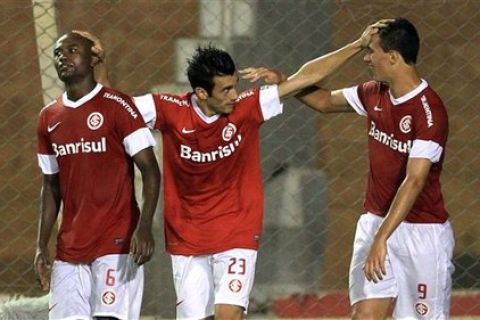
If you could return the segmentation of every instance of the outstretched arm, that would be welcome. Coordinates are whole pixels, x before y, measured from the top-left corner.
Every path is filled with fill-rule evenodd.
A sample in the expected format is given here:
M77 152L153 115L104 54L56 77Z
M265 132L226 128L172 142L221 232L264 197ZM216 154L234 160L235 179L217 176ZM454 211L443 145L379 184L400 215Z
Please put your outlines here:
M131 241L130 251L135 262L140 265L150 260L154 252L155 246L152 230L153 217L155 212L159 193L160 179L160 171L152 148L150 147L140 151L133 156L133 160L140 171L142 178L142 184L143 204L141 210L141 215Z
M49 274L51 265L48 249L48 243L54 226L56 222L61 202L58 174L52 174L50 175L44 174L41 192L41 202L40 215L38 227L36 252L34 262L34 269L42 290L49 290L50 284Z
M369 25L358 39L340 49L305 63L298 71L286 79L284 75L277 70L264 68L248 68L240 71L245 79L248 79L253 82L259 79L263 79L268 83L279 83L279 97L285 97L295 94L297 98L310 107L318 111L325 112L345 112L352 111L343 95L340 91L330 91L316 87L316 85L330 75L352 57L368 46L372 36L381 28L386 26L392 19L383 19L371 25Z
M284 97L288 96L313 85L323 80L331 74L352 57L368 46L372 37L380 28L385 27L390 20L384 19L368 26L359 38L353 42L337 50L310 61L301 66L298 71L289 77L287 81L282 82L279 86L279 96Z

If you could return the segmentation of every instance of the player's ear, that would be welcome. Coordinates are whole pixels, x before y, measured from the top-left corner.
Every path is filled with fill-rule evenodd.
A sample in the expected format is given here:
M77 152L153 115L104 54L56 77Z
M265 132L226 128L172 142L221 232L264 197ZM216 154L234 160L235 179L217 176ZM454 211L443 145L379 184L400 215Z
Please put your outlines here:
M399 52L395 50L391 50L388 52L389 56L389 60L392 65L395 64L396 64L401 61L403 61L403 58Z
M209 96L208 92L205 89L201 87L196 87L194 90L194 91L198 98L202 100L206 100Z

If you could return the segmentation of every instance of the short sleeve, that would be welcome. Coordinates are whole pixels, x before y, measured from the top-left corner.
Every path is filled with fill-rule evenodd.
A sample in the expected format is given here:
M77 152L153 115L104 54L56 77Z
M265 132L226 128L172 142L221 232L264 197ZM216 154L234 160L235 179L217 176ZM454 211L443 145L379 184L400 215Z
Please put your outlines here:
M266 85L261 87L260 86L259 96L260 106L262 114L264 121L266 121L283 112L283 104L281 103L278 91L278 85Z
M38 119L37 126L37 156L38 164L43 174L54 174L59 172L59 168L55 153L52 147L49 139L47 135L47 131L45 123L45 112L41 112Z
M425 93L420 98L420 106L416 109L416 113L414 117L415 139L425 141L432 141L443 147L445 146L448 135L448 118L445 107L440 99L436 95Z
M152 94L141 95L143 96L132 97L143 118L145 123L150 129L154 129L156 118L156 113L155 102Z
M137 130L132 133L126 137L123 141L124 146L127 153L128 154L133 157L137 153L142 150L155 145L155 141L149 129L145 127Z
M345 88L341 91L349 104L358 114L363 116L367 116L367 112L365 107L362 102L359 96L359 91L360 87L358 86L355 86L351 87Z
M133 102L134 101L127 96L123 95L121 97L128 106L129 104L131 108L127 108L123 106L116 108L116 129L123 141L126 153L132 156L141 150L155 145L155 141L145 124L143 117L139 110Z
M429 140L430 141L420 140L414 140L409 156L411 158L427 158L433 163L439 162L440 159L443 152L443 147L438 144L437 142Z

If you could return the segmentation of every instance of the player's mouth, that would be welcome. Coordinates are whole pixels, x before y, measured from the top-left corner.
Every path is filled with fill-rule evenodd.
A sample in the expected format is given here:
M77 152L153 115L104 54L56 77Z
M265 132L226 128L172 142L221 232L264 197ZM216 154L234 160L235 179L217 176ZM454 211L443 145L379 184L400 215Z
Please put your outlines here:
M60 64L59 64L58 68L60 71L64 71L66 70L74 67L73 64L66 63L62 63Z

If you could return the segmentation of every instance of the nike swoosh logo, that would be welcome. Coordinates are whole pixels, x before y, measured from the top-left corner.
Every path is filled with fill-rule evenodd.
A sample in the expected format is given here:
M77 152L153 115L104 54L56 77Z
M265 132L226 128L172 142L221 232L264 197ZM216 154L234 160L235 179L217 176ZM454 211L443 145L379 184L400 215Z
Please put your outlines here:
M196 131L195 129L189 130L184 127L183 129L182 127L182 133L186 134L195 132Z
M50 307L49 308L49 312L58 304L56 303L54 304Z
M184 300L182 300L178 302L177 301L176 306L178 306L184 302Z
M47 129L48 133L52 132L58 125L60 125L61 122L59 122L57 123L52 126L48 126Z
M374 111L382 111L382 107L374 106Z

